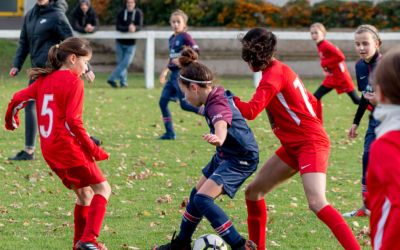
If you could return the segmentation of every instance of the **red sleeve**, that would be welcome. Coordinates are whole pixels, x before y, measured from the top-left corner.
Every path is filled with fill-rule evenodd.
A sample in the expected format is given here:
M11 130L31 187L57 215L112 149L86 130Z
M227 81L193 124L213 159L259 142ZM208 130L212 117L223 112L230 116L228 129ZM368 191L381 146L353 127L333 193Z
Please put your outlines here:
M235 104L242 114L246 119L251 120L255 119L260 112L265 109L270 102L276 95L278 91L274 85L270 83L261 81L260 84L257 88L251 100L247 103L240 100L240 98L235 96L234 99Z
M79 79L74 83L69 95L66 101L66 122L71 132L75 135L77 139L85 150L91 154L96 160L104 160L108 159L108 154L94 143L90 138L83 126L82 114L83 114L84 87L83 81Z
M15 93L12 99L8 105L8 108L5 117L5 128L8 130L13 130L19 127L19 119L18 114L19 110L23 109L28 103L28 102L32 100L36 100L37 82L39 81L35 81L35 82L26 88Z
M345 57L341 50L334 45L328 42L324 43L322 48L320 49L322 50L324 55L325 55L325 58L321 60L321 66L324 67L329 67L327 68L334 66L339 63L345 60Z

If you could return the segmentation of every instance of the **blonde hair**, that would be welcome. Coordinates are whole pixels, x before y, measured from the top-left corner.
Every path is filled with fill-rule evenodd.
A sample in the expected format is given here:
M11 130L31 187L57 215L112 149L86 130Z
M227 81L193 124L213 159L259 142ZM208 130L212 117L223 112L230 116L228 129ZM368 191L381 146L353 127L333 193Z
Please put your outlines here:
M381 46L382 44L381 38L380 38L378 30L375 26L367 24L363 24L359 26L358 26L355 32L355 34L361 34L366 32L370 33L373 37L374 40L377 41L378 45Z
M187 14L183 11L179 9L176 10L171 14L170 19L169 21L171 22L172 17L175 16L180 16L182 17L185 24L187 27L188 18Z
M325 37L327 32L325 27L322 23L316 22L317 23L313 23L310 27L311 28L315 28L319 30L323 33L323 34Z

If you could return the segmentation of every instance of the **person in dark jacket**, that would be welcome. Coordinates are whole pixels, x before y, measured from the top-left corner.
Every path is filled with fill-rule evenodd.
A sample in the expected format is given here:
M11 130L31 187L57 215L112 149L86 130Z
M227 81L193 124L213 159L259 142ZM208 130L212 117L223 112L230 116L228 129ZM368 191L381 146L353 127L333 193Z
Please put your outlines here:
M116 54L117 66L109 77L107 82L114 88L118 87L116 81L119 78L121 87L127 87L127 70L133 59L135 54L136 47L135 43L135 39L116 39ZM116 25L116 30L127 33L128 32L132 33L138 31L142 28L143 24L143 15L142 11L138 8L136 8L136 4L135 0L126 0L125 4L125 8L118 13Z
M92 33L96 31L97 29L98 23L98 19L95 10L91 7L90 0L79 0L79 2L76 6L72 11L70 15L70 22L73 29L78 32L83 33Z
M16 76L21 69L29 53L31 62L31 68L37 67L44 68L46 64L50 47L60 42L69 37L73 36L72 30L65 14L68 4L63 0L36 0L36 3L32 9L28 11L24 18L24 20L20 35L19 44L16 54L13 61L13 66L8 74L12 77ZM19 152L14 156L9 158L9 160L34 160L35 143L37 131L37 126L35 104L33 100L25 107L25 148ZM90 70L86 75L90 82L94 80L94 75ZM33 83L33 80L29 80L29 85ZM43 116L48 114L42 110Z

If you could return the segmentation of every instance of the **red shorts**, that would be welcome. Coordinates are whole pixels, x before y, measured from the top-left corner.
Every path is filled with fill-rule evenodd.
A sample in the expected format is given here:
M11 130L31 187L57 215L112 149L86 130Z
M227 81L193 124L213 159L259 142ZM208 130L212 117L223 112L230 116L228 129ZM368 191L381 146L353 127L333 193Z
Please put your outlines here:
M106 181L106 179L103 175L101 171L95 162L89 162L88 166L81 166L69 168L62 169L58 168L52 168L52 169L62 181L65 186L69 189L77 189L96 184Z
M322 84L322 85L328 88L332 88L335 89L338 94L347 93L352 92L354 89L354 85L351 79L352 78L337 76L329 75L328 77L327 75Z
M286 147L282 146L275 152L278 157L292 168L301 173L299 174L319 172L322 173L326 173L327 171L330 148L329 144L325 145L320 145L310 142L301 145L297 147Z

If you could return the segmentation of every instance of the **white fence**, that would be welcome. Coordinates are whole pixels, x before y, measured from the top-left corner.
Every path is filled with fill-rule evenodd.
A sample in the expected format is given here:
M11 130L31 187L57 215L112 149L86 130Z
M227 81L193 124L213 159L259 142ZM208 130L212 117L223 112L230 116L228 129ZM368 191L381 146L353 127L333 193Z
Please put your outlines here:
M76 36L83 37L89 39L114 39L118 38L135 39L146 39L145 58L145 80L146 88L154 88L155 62L155 39L168 39L171 35L171 31L161 31L149 30L147 31L141 31L134 33L123 33L116 31L98 31L92 34L83 34L75 33ZM244 31L191 31L190 34L195 39L206 39L210 40L219 39L236 39L241 34L243 34L247 31L243 30ZM278 31L274 32L280 40L310 40L310 36L309 32ZM355 35L351 32L329 32L327 36L327 40L353 40ZM20 30L0 30L0 38L14 39L18 39L20 34ZM400 32L388 32L380 34L382 40L387 41L392 40L396 40L400 41ZM260 73L254 73L254 83L256 87L260 78Z

